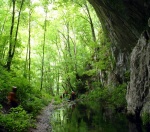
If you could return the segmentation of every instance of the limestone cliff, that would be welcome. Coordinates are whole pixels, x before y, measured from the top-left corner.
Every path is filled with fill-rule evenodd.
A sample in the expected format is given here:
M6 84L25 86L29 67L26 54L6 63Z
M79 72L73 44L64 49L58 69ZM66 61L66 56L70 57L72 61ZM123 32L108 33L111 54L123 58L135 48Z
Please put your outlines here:
M139 37L143 31L145 29L149 26L147 26L147 21L150 15L150 1L148 0L112 0L89 0L89 1L93 6L96 11L99 18L102 24L104 31L105 29L108 33L110 38L116 46L117 49L123 51L131 51L132 49L135 45L136 44Z
M150 44L148 41L149 38L148 33L148 25L147 23L150 16L150 1L148 0L88 0L94 8L102 24L102 26L105 32L107 32L108 36L111 40L113 44L112 47L113 51L116 61L116 71L123 79L123 72L124 72L131 69L130 82L129 89L128 87L127 97L128 109L130 113L134 114L140 112L143 107L145 107L149 94L149 88L150 86L149 81L150 72L149 68L150 64L149 52L150 52L149 46ZM131 59L131 65L130 62L130 57Z
M144 31L141 36L137 44L134 48L131 54L131 58L130 67L131 71L130 78L130 82L129 86L127 90L127 96L126 96L128 107L127 105L128 112L134 115L140 115L140 113L143 107L147 107L146 105L150 100L150 62L150 32L146 31ZM144 109L148 112L149 112L148 109Z

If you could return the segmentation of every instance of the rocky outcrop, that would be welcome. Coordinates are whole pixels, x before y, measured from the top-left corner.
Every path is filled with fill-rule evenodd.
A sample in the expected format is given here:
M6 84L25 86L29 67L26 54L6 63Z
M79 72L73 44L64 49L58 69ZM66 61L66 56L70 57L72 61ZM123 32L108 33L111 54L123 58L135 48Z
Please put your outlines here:
M101 22L102 26L104 30L108 35L112 42L112 51L114 55L116 63L116 68L114 73L118 75L124 80L124 74L128 69L128 72L131 68L130 82L126 98L127 99L128 107L128 112L132 113L133 114L139 114L142 109L147 109L150 94L149 93L149 86L150 88L149 82L150 72L149 51L150 53L149 45L150 45L149 41L149 37L147 21L150 16L150 1L148 0L88 0L94 8ZM132 51L132 56L131 54ZM131 62L130 60L131 57Z
M128 106L127 107L129 113L135 115L139 116L141 111L143 107L145 107L146 102L149 102L150 100L150 32L146 31L144 31L141 36L137 44L133 50L131 54L130 69L131 70L130 77L130 81L129 86L127 90L127 95L126 97Z
M140 1L142 0L92 0L88 0L94 8L101 22L103 28L106 33L112 42L112 47L111 47L114 58L116 63L116 67L113 72L116 75L124 82L126 72L129 71L130 67L130 54L132 50L136 44L141 34L144 30L148 28L147 23L147 21L150 15L150 1L146 0Z
M117 69L121 69L119 70L122 71L125 69L129 68L129 57L131 52L133 48L136 44L139 37L143 31L143 30L147 28L147 21L150 15L150 1L146 0L141 1L141 0L92 0L88 0L94 8L101 22L103 28L106 33L107 31L107 33L113 44L112 46L112 50L116 59Z
M149 26L147 26L147 21L150 15L150 1L146 0L100 0L89 0L89 1L92 5L94 8L100 20L104 30L107 32L114 45L115 45L118 50L116 50L116 56L119 51L119 50L124 51L132 51L132 49L135 45L139 37L143 31L145 29Z

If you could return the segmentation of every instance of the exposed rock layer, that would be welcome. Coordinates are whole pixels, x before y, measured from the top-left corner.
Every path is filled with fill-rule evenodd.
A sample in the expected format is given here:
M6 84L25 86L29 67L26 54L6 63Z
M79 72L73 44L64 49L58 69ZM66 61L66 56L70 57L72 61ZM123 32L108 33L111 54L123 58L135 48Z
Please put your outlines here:
M131 54L131 58L130 67L131 71L130 78L130 82L129 87L127 90L127 95L126 97L128 105L128 112L134 115L134 114L139 115L140 113L140 112L147 101L150 101L150 96L149 92L150 88L150 34L148 31L144 31L141 36L138 42L138 43L133 50Z
M148 99L149 95L149 91L150 83L149 85L150 69L150 46L149 48L150 43L148 42L149 38L148 31L148 26L147 22L149 17L150 17L150 1L148 0L112 0L114 1L108 0L88 0L94 8L102 24L103 28L107 33L113 44L112 49L113 52L116 60L116 71L123 79L123 73L130 69L130 65L131 67L130 84L128 90L126 98L127 99L128 107L129 112L133 114L140 113L140 112L143 107L146 108L147 104L147 103L150 99ZM131 57L131 64L128 63L130 63L130 59ZM142 31L144 33L141 35ZM130 55L132 51L132 55L130 56Z
M112 0L114 1L108 0L89 0L89 1L93 6L96 11L99 18L101 22L103 27L109 34L109 36L113 42L117 47L117 48L121 48L122 51L130 50L130 52L135 45L137 41L137 40L143 31L143 30L147 28L147 21L150 15L150 1L146 0Z

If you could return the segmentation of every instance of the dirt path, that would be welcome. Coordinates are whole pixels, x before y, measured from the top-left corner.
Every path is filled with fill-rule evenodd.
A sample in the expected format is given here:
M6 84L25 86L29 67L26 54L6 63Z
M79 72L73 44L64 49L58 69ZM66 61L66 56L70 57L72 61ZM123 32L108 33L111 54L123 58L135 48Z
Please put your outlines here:
M41 114L37 116L35 126L36 124L36 128L30 128L28 132L52 132L52 126L50 124L50 118L54 110L55 110L62 107L66 104L68 103L64 102L58 105L54 105L54 101L51 101L51 102L48 106L44 107L42 111L41 110Z
M41 111L41 114L37 116L37 121L35 125L36 125L36 128L32 128L28 131L31 132L51 132L52 130L52 128L50 124L50 117L52 113L52 111L53 111L55 106L53 105L53 101Z
M37 119L35 124L36 126L36 128L30 128L28 132L52 132L52 126L50 124L50 118L53 112L53 111L66 105L70 105L69 104L71 105L75 102L71 102L65 101L58 105L54 105L54 101L50 101L52 102L47 106L42 109L44 110L42 110L40 115L38 115L36 119Z

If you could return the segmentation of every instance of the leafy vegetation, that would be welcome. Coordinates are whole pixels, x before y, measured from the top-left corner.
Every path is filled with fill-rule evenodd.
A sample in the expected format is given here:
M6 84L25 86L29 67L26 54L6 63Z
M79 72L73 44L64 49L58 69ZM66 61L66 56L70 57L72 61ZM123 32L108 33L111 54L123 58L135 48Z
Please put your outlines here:
M34 124L32 123L33 121L32 116L28 114L27 113L21 106L20 106L16 108L12 108L10 112L10 113L3 115L4 114L0 114L1 119L0 124L2 126L9 132L23 132L27 131L30 126L31 128L31 124Z
M88 93L84 95L81 96L81 98L86 100L93 101L93 100L97 101L102 102L107 106L107 105L109 106L110 105L117 109L121 108L124 109L125 109L126 105L126 101L125 97L126 93L126 84L121 84L123 85L120 85L116 87L112 90L110 90L107 88L96 88Z
M150 114L146 112L143 112L142 115L142 123L145 125L150 124Z
M108 73L114 70L115 65L115 61L111 51L111 43L103 32L99 20L96 16L96 14L92 7L85 0L79 1L62 0L56 1L52 1L46 0L42 1L38 0L30 1L32 0L18 0L10 1L0 0L0 17L1 21L0 26L0 82L1 85L0 90L0 108L2 109L0 115L0 125L9 131L24 131L31 127L32 121L40 111L42 108L53 100L55 104L61 103L60 95L62 95L64 91L67 91L70 97L71 91L75 91L78 97L93 100L104 101L117 107L125 106L126 104L125 100L126 84L116 85L114 89L110 91L108 88L112 86L107 87ZM8 94L11 90L12 86L17 86L17 99L20 106L16 108L10 109L8 104L7 97ZM129 78L128 72L125 77Z

